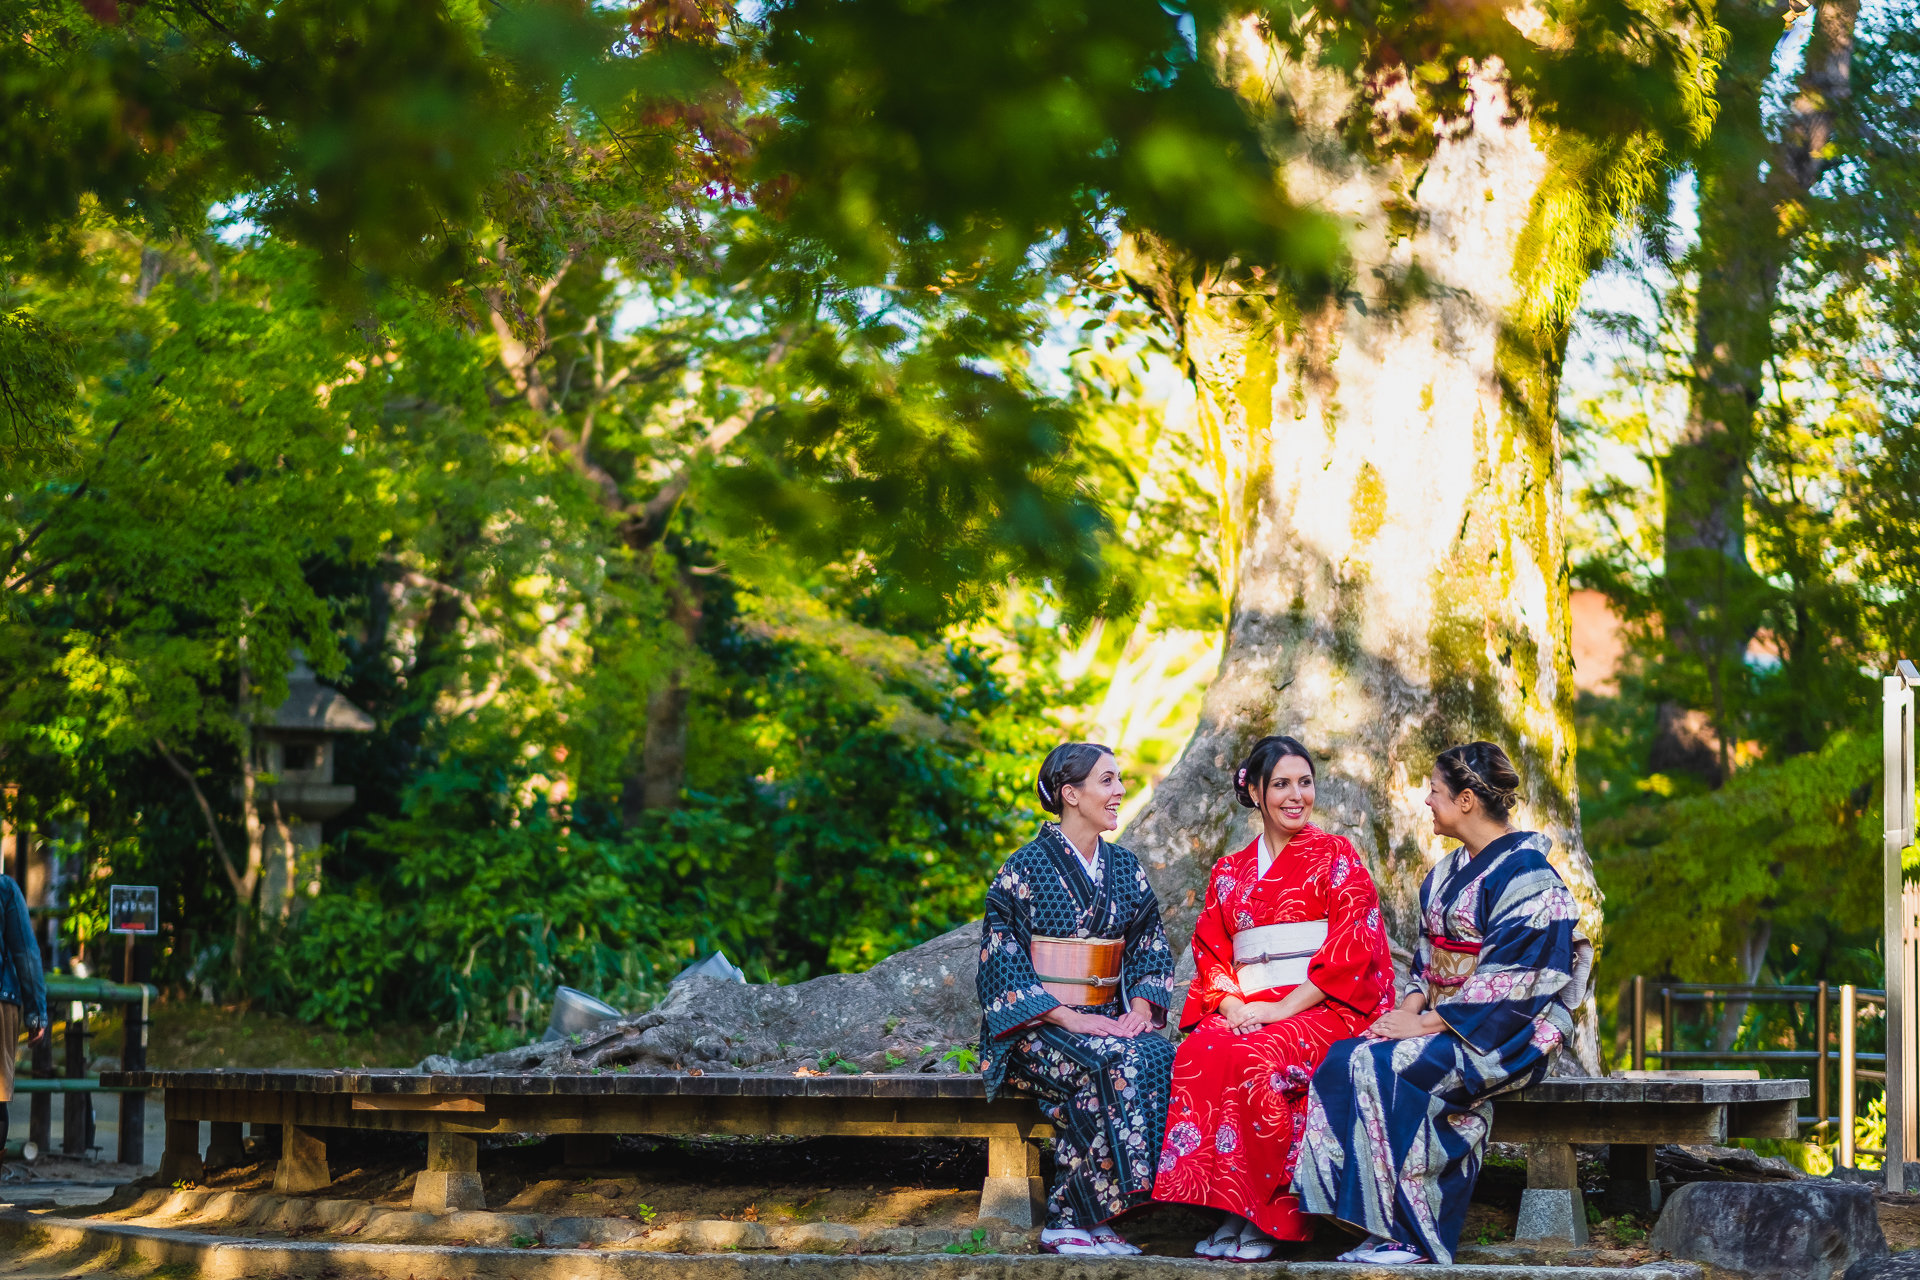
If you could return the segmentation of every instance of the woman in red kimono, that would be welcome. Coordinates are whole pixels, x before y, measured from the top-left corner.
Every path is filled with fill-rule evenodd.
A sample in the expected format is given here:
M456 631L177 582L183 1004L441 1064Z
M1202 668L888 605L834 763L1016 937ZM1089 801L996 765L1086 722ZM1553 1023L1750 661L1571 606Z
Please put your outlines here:
M1295 1138L1302 1129L1311 1077L1333 1043L1360 1035L1392 1005L1394 978L1376 887L1352 844L1309 823L1314 797L1314 764L1303 746L1288 736L1262 738L1236 775L1236 797L1262 815L1262 833L1251 845L1216 862L1192 945L1197 968L1179 1024L1191 1034L1179 1045L1154 1197L1158 1200L1211 1206L1228 1212L1222 1227L1195 1247L1199 1256L1258 1262L1272 1255L1277 1240L1311 1239L1311 1229L1291 1191Z

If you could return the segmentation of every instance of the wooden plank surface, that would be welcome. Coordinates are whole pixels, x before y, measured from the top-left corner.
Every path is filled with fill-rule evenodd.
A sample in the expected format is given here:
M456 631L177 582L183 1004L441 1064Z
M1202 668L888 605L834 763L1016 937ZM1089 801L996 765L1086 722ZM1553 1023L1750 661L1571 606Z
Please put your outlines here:
M273 1093L411 1096L461 1095L518 1097L573 1096L778 1097L924 1099L959 1098L985 1099L984 1080L976 1075L917 1073L798 1076L735 1072L667 1074L609 1071L569 1074L514 1073L425 1075L401 1070L201 1070L102 1072L105 1086ZM1766 1103L1807 1097L1811 1089L1805 1080L1626 1079L1565 1077L1546 1080L1496 1103L1496 1109L1506 1101L1603 1106L1651 1104Z

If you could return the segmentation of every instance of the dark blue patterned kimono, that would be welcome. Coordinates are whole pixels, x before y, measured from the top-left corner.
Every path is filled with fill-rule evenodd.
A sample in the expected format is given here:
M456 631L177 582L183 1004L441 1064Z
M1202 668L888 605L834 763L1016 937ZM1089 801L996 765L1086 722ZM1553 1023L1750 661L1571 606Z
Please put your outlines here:
M1532 1084L1545 1074L1552 1053L1572 1035L1576 1010L1586 999L1592 963L1592 945L1578 932L1578 904L1546 857L1550 842L1539 833L1517 832L1488 843L1475 857L1458 848L1439 863L1422 886L1422 936L1402 995L1419 990L1448 1026L1443 1032L1401 1040L1352 1039L1335 1044L1313 1078L1293 1189L1307 1212L1331 1215L1377 1235L1413 1245L1436 1263L1452 1261L1492 1121L1494 1096Z
M1102 841L1097 882L1055 824L1049 821L1033 840L1010 856L994 876L987 893L978 990L983 1010L982 1051L988 1096L1006 1088L1035 1096L1056 1130L1053 1149L1059 1174L1047 1200L1049 1227L1092 1227L1151 1199L1168 1102L1173 1046L1155 1033L1132 1037L1078 1035L1039 1020L1060 1003L1043 989L1030 959L1031 937L1125 939L1117 1003L1087 1010L1117 1016L1137 997L1152 1004L1157 1024L1164 1026L1174 965L1154 893L1132 852Z

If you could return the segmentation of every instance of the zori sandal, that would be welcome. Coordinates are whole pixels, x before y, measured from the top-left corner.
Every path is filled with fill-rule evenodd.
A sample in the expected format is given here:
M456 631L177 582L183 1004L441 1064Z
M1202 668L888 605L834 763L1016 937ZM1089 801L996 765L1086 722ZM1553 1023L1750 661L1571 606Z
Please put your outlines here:
M1065 1255L1090 1256L1104 1256L1108 1251L1094 1241L1089 1233L1078 1228L1042 1229L1039 1245L1042 1252Z
M1197 1243L1194 1249L1195 1256L1211 1258L1223 1258L1237 1248L1239 1234L1246 1224L1246 1220L1236 1215L1230 1215L1213 1234Z
M1124 1239L1110 1227L1103 1224L1092 1229L1090 1233L1093 1240L1108 1254L1118 1256L1128 1256L1141 1254L1142 1250Z
M1249 1220L1231 1249L1222 1256L1227 1260L1238 1262L1259 1262L1267 1260L1273 1255L1278 1242Z

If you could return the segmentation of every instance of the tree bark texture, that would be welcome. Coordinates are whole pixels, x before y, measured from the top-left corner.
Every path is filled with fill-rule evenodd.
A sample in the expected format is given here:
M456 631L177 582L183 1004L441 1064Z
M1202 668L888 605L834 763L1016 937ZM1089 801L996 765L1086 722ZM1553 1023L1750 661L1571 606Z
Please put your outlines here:
M1770 137L1763 103L1787 8L1776 0L1731 0L1718 9L1728 42L1716 83L1718 113L1711 138L1697 161L1700 217L1694 345L1687 417L1677 442L1662 463L1667 635L1700 666L1714 724L1718 758L1711 769L1691 768L1717 786L1730 772L1727 688L1740 670L1762 587L1746 555L1746 476L1753 449L1756 408L1764 399L1775 305L1800 208L1830 164L1836 109L1850 93L1851 64L1859 0L1828 0L1814 11L1802 75L1776 139ZM1680 707L1663 709L1663 731L1654 748L1653 765L1686 768L1684 747L1666 725L1683 719Z
M1507 747L1524 779L1522 823L1551 836L1554 861L1581 901L1585 931L1598 938L1601 900L1580 837L1575 775L1567 563L1564 550L1556 392L1565 329L1524 320L1528 256L1552 168L1536 125L1514 118L1495 68L1477 75L1470 125L1444 129L1426 160L1355 159L1331 138L1354 96L1327 73L1296 72L1268 64L1233 81L1275 84L1304 130L1284 174L1292 194L1345 218L1352 269L1344 290L1308 305L1242 276L1206 274L1141 245L1125 265L1174 325L1214 449L1233 592L1226 648L1191 742L1124 839L1149 862L1175 944L1185 949L1214 860L1254 836L1256 818L1233 801L1232 772L1259 736L1292 733L1314 751L1319 775L1315 821L1360 848L1377 879L1400 963L1418 934L1418 887L1441 848L1423 803L1435 754L1453 743L1486 737ZM1591 1017L1577 1052L1589 1070L1598 1064Z

